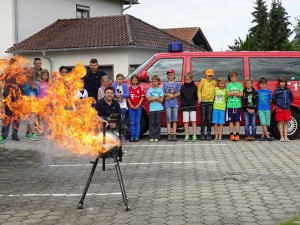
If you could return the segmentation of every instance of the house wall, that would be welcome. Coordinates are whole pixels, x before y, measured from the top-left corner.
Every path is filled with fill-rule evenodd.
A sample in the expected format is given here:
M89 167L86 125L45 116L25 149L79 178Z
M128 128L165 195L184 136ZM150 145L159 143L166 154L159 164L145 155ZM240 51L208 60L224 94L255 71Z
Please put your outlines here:
M75 66L77 62L81 62L88 67L90 58L94 58L98 59L99 65L112 66L113 68L113 74L108 74L114 79L117 73L121 73L127 76L129 72L129 64L140 64L150 57L154 52L151 50L127 49L128 48L117 48L113 49L111 48L109 49L94 50L76 51L54 52L46 52L46 57L51 59L52 63L52 69L50 69L50 64L48 60L40 53L36 54L23 54L23 56L28 59L32 65L34 57L40 57L43 63L42 68L48 69L53 71L57 71L61 65L68 66Z
M115 15L121 15L122 5L120 0L54 0L48 1L34 0L17 0L18 16L18 34L19 32L18 40L19 42L49 25L56 21L57 19L61 19L76 18L76 4L78 4L90 7L90 17L100 16Z
M0 16L1 25L0 54L0 58L6 57L10 55L10 54L5 53L8 47L9 47L13 46L14 42L14 32L13 28L14 26L13 7L13 1L11 0L0 0L1 11Z
M53 0L49 1L45 0L0 0L1 11L0 16L1 26L2 34L1 32L0 51L0 58L10 55L5 53L6 50L11 47L14 43L18 43L51 24L59 19L76 18L76 4L78 4L90 7L90 17L114 15L121 15L121 11L123 8L122 0Z

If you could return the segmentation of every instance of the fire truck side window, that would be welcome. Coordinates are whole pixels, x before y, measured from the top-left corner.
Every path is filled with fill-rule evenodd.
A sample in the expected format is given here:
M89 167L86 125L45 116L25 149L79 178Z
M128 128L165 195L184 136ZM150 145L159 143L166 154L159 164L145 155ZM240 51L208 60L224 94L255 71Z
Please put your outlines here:
M191 62L192 70L194 81L199 81L203 78L205 77L205 73L206 69L211 68L214 70L216 79L221 76L223 76L226 80L228 76L228 75L231 70L235 70L239 73L238 80L240 82L244 80L244 62L243 58L192 58Z
M282 75L286 76L287 80L300 80L300 58L268 58L264 57L266 58L251 58L249 59L250 69L250 73L251 77L255 80L257 80L262 76L267 78L267 80L276 80Z
M183 58L170 58L166 59L160 59L155 62L152 66L147 69L147 70L149 77L150 81L151 79L151 77L155 75L159 75L161 81L163 82L167 82L168 80L166 75L166 71L169 69L174 69L175 71L175 81L181 81L182 75L183 62Z

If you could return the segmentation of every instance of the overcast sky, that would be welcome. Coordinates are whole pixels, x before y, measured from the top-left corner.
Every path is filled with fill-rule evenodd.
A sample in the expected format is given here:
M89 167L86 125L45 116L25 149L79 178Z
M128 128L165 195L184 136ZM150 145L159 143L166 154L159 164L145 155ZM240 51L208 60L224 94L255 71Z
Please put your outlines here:
M254 10L256 0L139 0L140 4L134 5L129 9L125 11L125 14L130 14L146 22L159 28L193 27L200 27L214 51L228 50L228 45L233 45L235 39L241 37L243 41L248 31L254 24L251 23L253 19L251 14ZM295 17L300 17L300 11L299 0L282 0L285 9L290 17L290 22L295 25ZM271 0L266 0L268 7L268 11L270 10Z

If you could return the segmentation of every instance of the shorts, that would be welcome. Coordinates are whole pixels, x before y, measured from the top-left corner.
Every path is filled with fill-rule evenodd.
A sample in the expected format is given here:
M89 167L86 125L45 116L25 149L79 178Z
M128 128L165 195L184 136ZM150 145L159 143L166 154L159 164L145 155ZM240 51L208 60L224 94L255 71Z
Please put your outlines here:
M166 121L167 123L172 122L177 122L178 120L178 109L177 107L173 107L171 108L166 108Z
M241 108L227 108L227 121L230 122L240 122L241 120Z
M32 113L28 115L27 123L30 124L34 124L34 114Z
M191 122L189 121L193 122L196 121L196 111L183 111L183 122Z
M275 120L278 122L285 121L287 122L291 120L291 111L289 110L278 108L276 108Z
M212 122L212 123L217 124L225 124L225 110L213 109Z
M260 110L258 111L260 122L261 125L265 125L270 126L270 110Z

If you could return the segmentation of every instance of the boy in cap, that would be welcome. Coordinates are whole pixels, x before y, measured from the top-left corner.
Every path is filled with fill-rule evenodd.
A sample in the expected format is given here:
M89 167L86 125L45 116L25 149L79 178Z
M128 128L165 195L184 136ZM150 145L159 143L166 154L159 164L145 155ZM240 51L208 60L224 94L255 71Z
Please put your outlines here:
M177 82L175 82L175 73L174 69L168 69L166 73L169 81L164 83L163 88L165 100L166 120L167 123L168 141L177 141L176 133L178 117L178 98L180 95L180 84ZM173 125L173 135L171 135L171 125Z
M197 90L198 98L198 102L200 105L201 128L201 134L200 138L202 141L207 140L211 140L211 136L212 116L212 112L214 100L215 89L216 83L213 79L214 73L213 69L209 68L210 69L207 69L205 74L205 78L201 79L201 80L198 86L198 92ZM205 138L205 135L205 122L207 122L207 134Z

